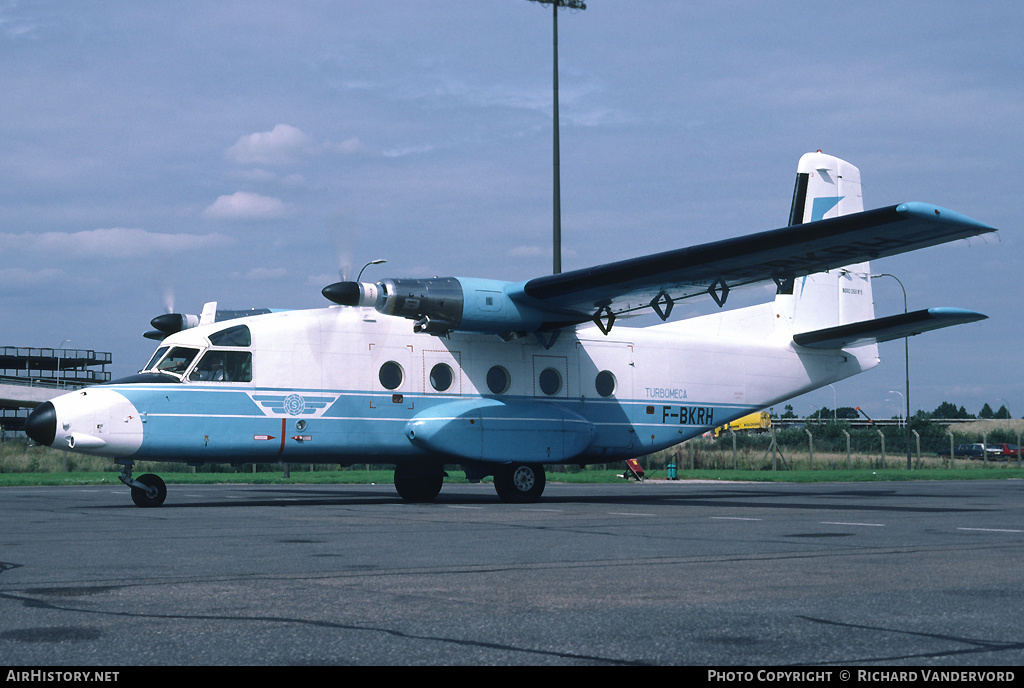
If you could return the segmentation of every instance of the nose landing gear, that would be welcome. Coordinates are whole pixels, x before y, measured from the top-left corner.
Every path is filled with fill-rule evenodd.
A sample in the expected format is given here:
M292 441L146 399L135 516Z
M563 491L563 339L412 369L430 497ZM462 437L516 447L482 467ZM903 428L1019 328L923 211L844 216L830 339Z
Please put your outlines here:
M136 506L144 508L159 507L165 500L167 491L165 482L158 476L154 474L145 474L136 479L132 478L133 461L120 462L122 467L119 477L122 483L131 488L131 497Z

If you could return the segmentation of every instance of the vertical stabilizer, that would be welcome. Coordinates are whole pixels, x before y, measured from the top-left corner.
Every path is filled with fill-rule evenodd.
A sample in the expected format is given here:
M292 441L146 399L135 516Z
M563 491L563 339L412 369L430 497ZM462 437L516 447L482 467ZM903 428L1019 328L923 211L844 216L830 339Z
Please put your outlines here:
M793 333L825 328L874 318L869 263L861 263L830 271L801 277L780 290L776 300L779 314L788 314ZM859 169L844 160L820 152L804 154L799 161L789 224L801 224L861 212L864 208Z
M797 178L789 225L798 224L856 213L864 210L859 168L847 162L820 152L804 154L798 164Z

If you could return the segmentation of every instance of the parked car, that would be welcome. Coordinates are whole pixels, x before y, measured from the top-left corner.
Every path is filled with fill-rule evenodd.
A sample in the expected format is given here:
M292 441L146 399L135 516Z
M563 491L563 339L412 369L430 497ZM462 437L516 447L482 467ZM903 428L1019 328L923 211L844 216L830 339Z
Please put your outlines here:
M987 448L991 451L995 450L1000 458L1010 459L1011 458L1015 459L1019 457L1018 446L1014 444L998 443L996 444L989 444Z
M961 458L981 460L985 458L987 453L988 458L1002 457L1002 450L999 445L985 445L981 443L957 444L954 449L954 458ZM940 456L949 456L949 450L941 450L936 453Z

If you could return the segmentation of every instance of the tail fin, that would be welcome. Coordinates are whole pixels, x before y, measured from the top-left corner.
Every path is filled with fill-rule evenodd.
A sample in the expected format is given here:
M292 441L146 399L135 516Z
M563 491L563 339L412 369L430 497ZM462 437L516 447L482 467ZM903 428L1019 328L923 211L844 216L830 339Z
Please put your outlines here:
M869 264L865 262L839 269L795 279L793 283L782 285L776 298L779 314L788 314L793 332L816 330L874 318ZM791 225L846 215L864 211L859 169L849 163L820 152L804 154L799 162L790 216Z
M847 162L819 151L803 155L799 162L789 225L793 225L860 212L864 210L859 168Z

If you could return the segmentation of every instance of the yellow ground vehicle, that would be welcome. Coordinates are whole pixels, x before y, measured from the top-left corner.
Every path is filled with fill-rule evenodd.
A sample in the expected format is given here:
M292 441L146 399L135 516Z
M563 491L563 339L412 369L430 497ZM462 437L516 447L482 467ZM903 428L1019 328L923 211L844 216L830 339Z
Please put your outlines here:
M771 429L771 419L770 414L766 411L752 413L719 427L714 429L714 436L718 437L724 432L731 430L735 431L746 430L752 430L758 432L763 432Z

